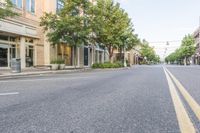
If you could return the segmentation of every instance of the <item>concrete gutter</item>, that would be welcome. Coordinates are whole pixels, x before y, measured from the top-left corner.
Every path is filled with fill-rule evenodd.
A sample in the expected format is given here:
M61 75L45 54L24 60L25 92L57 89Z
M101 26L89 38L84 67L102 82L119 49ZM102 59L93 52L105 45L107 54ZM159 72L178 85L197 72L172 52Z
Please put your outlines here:
M76 69L70 70L72 69L68 70L64 70L50 71L42 71L30 72L14 73L2 75L0 75L0 80L13 79L25 77L32 76L40 76L50 74L63 74L77 72L81 72L91 70L91 69L86 68L88 69L82 68L84 69Z
M31 76L42 76L50 74L62 74L73 73L84 72L95 71L93 72L97 71L95 72L104 71L112 71L125 70L130 69L129 67L125 67L123 68L119 68L103 69L95 69L89 68L75 69L61 70L49 71L51 70L47 71L43 71L27 72L17 73L13 73L2 75L0 75L0 80L15 79L21 78L25 78Z

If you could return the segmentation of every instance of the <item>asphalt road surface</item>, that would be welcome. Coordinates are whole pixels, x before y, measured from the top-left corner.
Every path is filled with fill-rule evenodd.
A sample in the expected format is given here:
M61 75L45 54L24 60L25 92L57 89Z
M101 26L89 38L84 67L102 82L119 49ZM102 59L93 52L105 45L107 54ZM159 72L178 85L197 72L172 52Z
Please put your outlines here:
M187 67L169 66L138 66L130 69L118 70L105 70L67 74L59 74L42 76L38 76L15 79L3 80L0 81L0 133L186 133L199 132L200 128L199 124L200 112L199 108L200 100L200 66Z

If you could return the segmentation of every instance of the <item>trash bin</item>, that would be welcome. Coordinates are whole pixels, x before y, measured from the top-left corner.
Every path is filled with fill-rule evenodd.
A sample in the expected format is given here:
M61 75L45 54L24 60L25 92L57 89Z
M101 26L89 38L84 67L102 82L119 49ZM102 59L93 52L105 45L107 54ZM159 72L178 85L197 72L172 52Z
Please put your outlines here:
M21 59L15 58L11 60L11 68L13 73L20 73L21 71Z

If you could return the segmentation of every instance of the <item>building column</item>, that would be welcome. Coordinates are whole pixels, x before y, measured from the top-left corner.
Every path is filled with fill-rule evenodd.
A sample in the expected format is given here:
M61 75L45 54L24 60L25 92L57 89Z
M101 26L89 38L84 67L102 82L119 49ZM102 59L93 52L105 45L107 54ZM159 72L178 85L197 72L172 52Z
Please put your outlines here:
M25 37L21 37L20 42L20 55L21 63L21 67L22 69L26 67L26 48L25 41Z
M103 51L102 54L102 63L106 62L105 61L105 51Z
M91 65L95 64L94 63L95 51L94 53L95 49L96 48L92 47L92 58L91 56L92 60Z
M81 48L77 47L77 65L79 68L80 64L80 49Z
M51 56L54 57L55 58L54 54L53 56L54 53L51 54L53 55L50 55L51 50L53 50L53 48L51 48L50 43L48 42L46 37L44 38L45 39L44 44L44 62L46 65L50 64ZM46 33L45 35L46 36Z
M99 52L100 53L98 49L97 51L97 63L100 63L99 56L100 56Z
M34 57L33 62L34 60L33 64L34 62L34 66L37 66L38 62L37 61L37 42L39 41L35 40L34 41Z

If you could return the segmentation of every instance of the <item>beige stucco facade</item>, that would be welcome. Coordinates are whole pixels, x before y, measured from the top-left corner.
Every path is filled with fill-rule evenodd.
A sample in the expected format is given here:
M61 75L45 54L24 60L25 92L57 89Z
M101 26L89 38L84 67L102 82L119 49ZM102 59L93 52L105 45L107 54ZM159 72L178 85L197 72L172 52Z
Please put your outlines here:
M40 18L48 6L46 2L39 0L35 0L34 12L31 12L27 10L25 6L26 4L26 0L22 0L22 6L21 8L15 7L17 8L13 9L21 15L13 18L8 18L1 20L0 21L0 50L3 54L1 58L4 60L1 67L10 67L10 62L12 58L20 58L21 60L21 66L22 68L29 67L37 65L43 65L45 62L45 58L44 54L45 50L45 41L44 34L42 29L39 25ZM10 53L11 49L11 47L17 52ZM13 38L12 42L9 38ZM52 4L49 0L50 5ZM7 56L6 54L5 50L6 52L7 50ZM6 63L6 59L7 57L7 61Z
M48 38L46 37L46 33L44 33L43 29L40 25L40 18L45 12L49 13L50 12L56 13L57 9L57 0L35 0L34 12L28 11L26 5L26 0L22 0L22 4L20 8L16 7L17 8L13 9L21 15L13 18L7 18L0 21L0 68L10 68L11 64L10 61L14 58L21 58L21 65L22 69L28 67L38 66L43 65L50 65L51 61L61 57L64 58L67 66L88 67L95 63L103 62L108 60L108 54L107 50L98 47L98 45L91 44L87 44L87 46L81 46L77 48L72 47L62 44L57 46L53 46L48 42Z
M140 46L136 46L136 47L132 49L125 52L125 55L123 49L121 53L122 54L121 57L123 59L125 58L131 66L134 65L136 65L140 63L139 59L140 59L141 54L140 53ZM120 53L119 49L115 49L114 52L112 59L113 62L121 60L120 57Z

